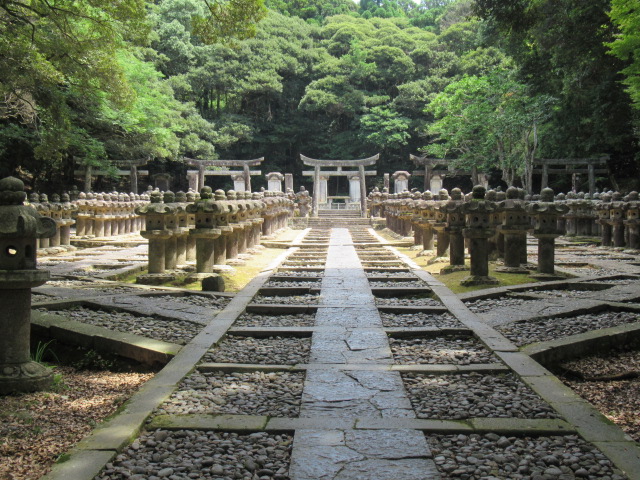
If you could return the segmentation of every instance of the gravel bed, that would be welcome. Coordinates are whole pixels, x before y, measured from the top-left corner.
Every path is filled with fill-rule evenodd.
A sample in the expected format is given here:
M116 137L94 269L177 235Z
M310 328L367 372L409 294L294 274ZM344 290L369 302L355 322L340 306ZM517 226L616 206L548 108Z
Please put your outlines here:
M294 277L292 278L299 277L323 277L324 272L320 271L297 271L293 272L285 271L278 271L277 274L279 276Z
M625 476L614 472L611 462L595 447L574 435L529 437L507 437L492 433L486 434L430 435L426 437L434 457L435 462L444 479L529 480L573 479L577 478L606 480L626 480Z
M423 288L428 287L428 283L418 280L416 281L391 281L387 282L383 281L370 281L369 284L371 288Z
M455 420L480 417L497 418L557 418L558 414L535 393L513 374L482 374L473 372L468 374L432 375L409 373L402 374L403 381L414 410L418 418L439 419L451 419Z
M298 417L304 380L304 374L300 372L240 372L228 373L217 371L204 373L196 372L183 379L177 391L154 412L158 414L180 414L211 413L262 415L281 417Z
M543 295L549 297L564 298L568 298L583 297L590 294L600 292L596 290L576 289L552 289L544 290L528 290L519 292L519 293L528 294Z
M92 286L105 285L104 283L100 283L89 280L85 280L81 279L75 280L60 279L58 280L50 280L46 282L45 286L60 287L67 287L74 288L88 286Z
M91 269L89 270L79 269L71 271L70 274L81 277L90 277L99 276L107 274L112 274L121 267L117 269Z
M463 328L466 327L452 315L446 312L440 313L429 313L419 312L407 314L401 314L384 312L380 312L380 316L382 320L383 327L387 328L402 327L423 327L446 328Z
M634 284L638 284L640 281L640 277L636 278L632 278L634 279L627 278L623 279L605 279L601 280L599 279L595 282L594 283L602 284L625 285Z
M438 337L428 338L419 337L415 338L389 338L390 346L396 363L401 364L446 364L465 365L483 363L494 363L500 361L476 339L468 336L450 335L443 335Z
M320 295L304 294L306 295L277 296L268 296L256 295L253 299L252 303L261 304L276 304L299 305L316 305L319 301Z
M294 288L299 287L315 287L319 288L321 286L321 282L317 281L268 281L263 287L290 287Z
M504 296L499 298L481 299L465 302L466 307L473 312L477 314L487 313L497 308L512 307L518 307L528 302L535 302L540 300L532 299L514 298L512 297Z
M552 340L599 329L637 322L640 322L640 314L631 312L613 312L609 311L561 318L553 318L522 321L496 327L504 335L519 346L527 345L532 343Z
M640 441L640 418L637 413L640 409L640 378L633 378L633 374L626 378L620 378L626 375L640 370L640 349L636 348L632 350L618 349L565 362L558 369L561 373L558 377L579 395L593 404L597 409L620 427L637 442ZM609 379L601 378L597 381L593 377L610 377ZM584 382L583 378L590 379Z
M377 271L368 271L364 273L368 277L384 277L391 278L402 277L406 277L411 274L409 270L398 272L391 272L379 271L375 270Z
M204 326L181 320L175 320L171 321L150 316L136 316L131 313L88 309L84 307L74 307L69 309L59 310L36 309L45 313L50 312L66 317L72 320L117 331L139 335L150 338L175 344L184 345L199 333Z
M624 273L622 270L597 267L572 268L560 267L561 270L579 276L590 276L601 275L606 276L619 274Z
M161 478L178 479L260 479L287 480L293 437L285 434L271 435L265 432L258 432L245 435L225 432L183 430L173 431L159 430L142 435L105 467L95 480L123 479L140 480Z
M408 297L376 297L375 302L376 306L440 306L443 304L439 301L428 297L418 297L414 298Z
M315 314L294 314L272 315L265 315L250 313L245 313L238 317L234 325L236 327L280 327L303 326L315 326Z
M279 336L265 337L251 337L226 335L220 344L213 348L203 357L202 362L213 363L273 364L282 365L294 365L300 363L308 363L311 345L311 337L283 337Z
M145 298L168 301L195 306L207 308L222 309L226 307L230 303L231 299L230 297L226 297L220 296L220 297L200 295L190 295L180 296L164 295L156 296L154 296Z

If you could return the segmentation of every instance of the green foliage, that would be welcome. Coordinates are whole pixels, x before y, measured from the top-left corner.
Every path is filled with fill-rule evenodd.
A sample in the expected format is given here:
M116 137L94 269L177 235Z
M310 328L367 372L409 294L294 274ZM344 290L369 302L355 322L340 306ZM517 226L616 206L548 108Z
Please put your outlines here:
M526 86L499 70L483 77L467 76L451 84L428 105L428 110L438 119L427 128L427 134L434 136L434 142L425 148L426 152L440 158L453 158L458 166L470 169L474 167L486 170L497 168L503 171L503 179L511 186L518 175L526 189L531 193L533 160L539 144L540 131L549 117L555 99L544 95L531 95Z
M637 1L629 0L612 0L609 15L612 21L618 28L620 32L616 39L608 44L610 48L611 53L621 60L627 62L627 66L622 71L626 78L624 82L627 86L627 91L631 97L635 108L640 110L640 6Z

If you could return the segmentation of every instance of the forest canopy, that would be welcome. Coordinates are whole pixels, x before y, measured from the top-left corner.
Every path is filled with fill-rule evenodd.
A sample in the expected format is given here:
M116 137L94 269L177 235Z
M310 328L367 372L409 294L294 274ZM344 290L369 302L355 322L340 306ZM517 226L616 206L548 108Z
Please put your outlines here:
M610 167L623 188L638 188L640 156L640 6L630 0L537 0L509 2L498 0L304 0L87 0L0 0L0 174L20 175L33 189L58 190L72 186L74 169L86 165L107 168L114 160L145 159L167 170L181 170L183 158L264 158L267 171L292 172L301 183L300 152L316 158L355 159L381 153L377 171L412 170L409 154L424 154L448 159L461 168L475 167L493 175L493 180L533 189L532 164L533 158L583 158L610 155Z

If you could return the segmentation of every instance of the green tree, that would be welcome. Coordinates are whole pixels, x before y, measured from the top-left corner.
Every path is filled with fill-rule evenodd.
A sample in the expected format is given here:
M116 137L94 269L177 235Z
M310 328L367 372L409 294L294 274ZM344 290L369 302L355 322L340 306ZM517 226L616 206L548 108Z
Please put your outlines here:
M533 162L539 145L540 133L544 128L555 99L545 95L530 95L526 86L500 71L484 77L466 76L459 81L451 84L428 105L427 109L433 113L437 120L427 128L427 133L433 136L433 143L425 147L425 151L441 158L453 158L456 164L470 169L474 167L484 171L495 167L502 171L504 180L511 186L518 176L526 190L531 193L532 185Z
M626 78L624 82L627 86L627 91L632 98L635 109L640 109L640 6L637 1L631 0L612 0L609 15L614 24L617 26L620 32L616 39L608 44L610 48L611 53L621 60L627 62L627 66L622 71Z

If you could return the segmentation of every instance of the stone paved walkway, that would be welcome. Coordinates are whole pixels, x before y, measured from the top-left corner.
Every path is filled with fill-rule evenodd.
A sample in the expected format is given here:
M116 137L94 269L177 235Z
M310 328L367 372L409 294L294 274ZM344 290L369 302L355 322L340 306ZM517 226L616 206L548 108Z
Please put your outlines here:
M311 352L311 368L307 371L300 417L322 417L345 419L345 425L352 425L351 420L364 417L383 418L416 418L398 372L369 370L367 366L393 363L389 342L374 302L374 298L347 229L333 229L329 245L326 265ZM290 476L292 480L360 480L372 478L379 480L415 480L439 478L424 436L421 431L404 429L356 430L352 427L343 429L302 429L295 432Z

